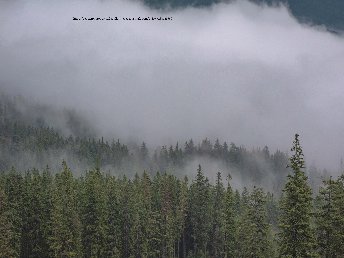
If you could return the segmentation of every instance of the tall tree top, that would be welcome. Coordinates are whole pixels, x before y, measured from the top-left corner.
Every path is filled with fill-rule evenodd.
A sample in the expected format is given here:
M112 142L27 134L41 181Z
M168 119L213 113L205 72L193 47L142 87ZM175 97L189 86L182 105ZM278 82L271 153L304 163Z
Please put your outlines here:
M301 169L305 168L304 156L303 153L300 143L299 138L298 140L299 134L295 134L295 138L293 142L293 147L290 149L295 153L289 159L290 163L290 167L292 168L295 173L299 171L301 171Z

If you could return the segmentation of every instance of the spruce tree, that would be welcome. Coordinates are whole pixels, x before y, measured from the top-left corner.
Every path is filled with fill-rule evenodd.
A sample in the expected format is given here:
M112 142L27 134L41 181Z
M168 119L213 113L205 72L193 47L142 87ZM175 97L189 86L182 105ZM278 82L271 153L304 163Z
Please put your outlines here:
M10 243L10 247L13 252L13 257L19 257L21 252L22 227L23 223L22 217L23 213L23 179L21 175L16 171L14 167L12 167L9 173L6 177L4 188L5 196L7 196L7 208L10 215L9 217L10 221L9 223L12 224L11 237L12 241Z
M104 178L97 167L95 170L92 170L87 173L85 179L81 185L80 184L82 197L81 202L82 207L81 208L82 236L83 252L85 257L100 257L105 255L106 251L106 233L108 224L106 222L107 217L106 202L106 196Z
M190 220L192 231L192 238L194 245L194 253L199 257L206 256L207 252L207 248L209 241L209 233L211 226L211 205L210 207L211 202L210 187L208 179L204 175L202 171L200 164L197 171L196 180L190 185Z
M224 207L225 217L225 241L224 245L225 257L229 258L233 258L235 257L236 245L237 235L236 237L237 223L237 214L235 210L235 196L232 188L228 180L228 184L227 189L225 195ZM240 196L238 192L237 198L239 198L238 203L240 202ZM231 178L229 175L229 181Z
M0 257L16 257L18 254L15 249L13 245L13 241L16 241L14 237L15 232L14 230L14 226L11 220L11 216L12 216L11 212L9 208L7 197L5 193L1 187L0 188Z
M106 204L107 214L106 221L107 225L106 230L106 246L105 257L120 257L120 235L121 231L119 203L119 181L115 177L111 176L107 176L105 181L106 187Z
M220 257L224 254L225 232L225 197L224 199L225 194L225 190L222 181L221 174L219 171L217 174L216 184L213 190L213 196L212 223L210 245L209 249L210 249L212 255L216 257Z
M318 197L319 206L316 214L317 236L318 246L319 252L323 258L333 258L342 257L344 252L343 242L344 240L344 194L343 177L341 177L337 180L332 180L332 177L328 180L324 181L324 186L320 188L320 194Z
M65 161L62 164L63 169L61 173L57 174L55 178L53 194L52 221L51 220L52 230L52 234L50 238L51 256L56 257L81 257L81 224L79 215L78 196L78 185Z
M301 258L312 257L316 257L314 250L314 238L311 226L312 214L312 192L307 182L307 178L304 171L305 166L304 157L297 134L296 134L291 151L294 153L289 159L292 172L288 177L287 182L283 191L283 197L281 201L281 212L279 224L280 230L279 234L280 254L281 257Z
M324 186L320 188L320 194L317 200L321 204L316 214L317 234L318 248L321 255L326 258L332 257L336 257L335 254L335 250L334 246L336 241L335 236L335 228L336 220L334 203L334 199L336 184L331 178L324 182Z

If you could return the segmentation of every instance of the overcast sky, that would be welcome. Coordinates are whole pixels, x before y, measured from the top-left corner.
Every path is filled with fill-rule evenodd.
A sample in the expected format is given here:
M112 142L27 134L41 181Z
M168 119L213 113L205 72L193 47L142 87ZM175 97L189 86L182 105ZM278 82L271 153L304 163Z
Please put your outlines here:
M284 7L276 8L260 7L241 0L237 3L216 5L210 8L198 9L192 8L162 13L151 10L135 1L80 1L0 1L0 88L15 94L33 97L37 101L61 107L71 107L85 112L102 135L146 141L151 145L165 144L178 141L183 142L189 138L200 139L206 137L244 145L248 148L267 145L273 150L277 148L287 152L291 146L294 134L299 132L307 160L323 167L338 168L340 159L344 154L344 38L327 32L323 29L299 24ZM173 17L172 21L73 21L73 17L139 17L154 16Z

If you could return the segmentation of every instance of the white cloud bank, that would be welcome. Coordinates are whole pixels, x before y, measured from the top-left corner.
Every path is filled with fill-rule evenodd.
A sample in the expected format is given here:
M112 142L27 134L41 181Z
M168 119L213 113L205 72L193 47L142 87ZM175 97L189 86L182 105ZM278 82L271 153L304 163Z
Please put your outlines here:
M291 145L294 133L299 133L309 161L315 161L317 165L338 168L340 156L344 156L344 38L321 30L298 24L289 14L286 8L262 7L243 1L201 9L189 8L182 10L160 13L133 1L4 1L0 2L0 88L14 93L32 97L41 102L76 108L93 114L90 118L101 134L128 139L144 140L152 145L185 140L189 138L199 139L205 137L216 138L249 146L269 146L287 151ZM72 17L136 17L156 16L173 17L173 21L73 21Z

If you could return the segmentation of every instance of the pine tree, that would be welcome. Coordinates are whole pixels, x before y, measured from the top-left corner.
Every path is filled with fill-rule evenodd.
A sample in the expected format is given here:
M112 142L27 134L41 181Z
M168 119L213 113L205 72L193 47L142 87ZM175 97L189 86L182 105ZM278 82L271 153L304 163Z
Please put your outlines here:
M33 257L37 258L49 256L49 246L47 240L49 233L50 226L49 226L51 207L51 196L49 193L51 189L51 185L46 182L46 174L41 175L38 170L34 169L27 172L24 179L23 213L22 218L23 223L22 230L22 248L21 257Z
M22 221L23 209L23 179L21 175L16 171L14 167L12 167L9 173L6 177L4 184L4 190L7 201L8 206L7 207L9 215L10 221L9 223L12 225L11 236L12 241L10 243L10 247L13 252L13 257L20 257L22 246L21 248L22 231L23 219Z
M336 184L331 178L324 182L324 187L320 188L320 195L318 198L318 202L320 202L321 207L319 207L319 211L316 214L317 234L317 238L318 242L319 252L323 257L327 258L332 257L337 257L334 255L335 249L334 247L335 243L335 233L334 235L335 227L335 223L336 217L335 215L334 200L333 201Z
M343 174L337 179L336 184L336 188L334 198L334 204L336 221L335 226L335 233L336 237L335 241L335 245L334 245L336 257L341 257L344 253L344 218L343 213L344 215L344 176Z
M107 224L105 238L106 236L106 244L105 257L120 257L120 235L121 231L119 203L119 183L114 176L107 176L105 182L106 186L106 214L107 212L106 222Z
M15 232L14 230L14 226L11 220L11 214L8 203L7 197L5 193L2 188L1 186L0 189L0 257L14 257L18 256L18 255L13 245L13 241L16 241L14 236Z
M299 134L296 134L292 149L291 149L294 153L290 159L290 166L293 171L292 175L288 175L288 180L283 191L284 196L281 202L280 230L279 234L280 254L281 257L301 258L311 257L315 257L314 248L314 238L311 226L312 212L312 192L307 182L307 178L303 170L305 166L302 149L298 138Z
M120 224L120 247L121 257L131 257L134 252L134 248L133 239L135 239L136 235L133 235L134 221L134 215L138 211L134 210L133 199L134 194L133 191L133 183L124 176L120 181L119 202L119 210L120 212L119 216Z
M225 197L225 204L224 202L225 208L225 241L224 245L225 257L228 258L236 258L235 254L237 243L236 245L237 238L236 234L237 228L237 215L235 209L235 198L234 193L230 184L230 181L231 177L229 176L228 185L226 190ZM240 196L238 195L239 199L238 202L240 202Z
M106 234L108 225L106 222L107 217L106 202L106 189L103 176L100 172L98 168L92 170L87 173L85 178L80 187L82 196L81 205L82 203L81 211L82 233L83 252L85 257L101 257L105 255L106 249Z
M176 211L177 236L178 234L179 236L179 240L177 248L178 248L177 252L178 256L182 253L182 257L186 257L186 244L185 237L186 231L185 233L186 225L185 226L188 209L188 178L186 177L185 176L183 181L178 181L178 203ZM181 246L181 251L180 249Z
M56 175L54 184L53 197L52 220L51 222L52 226L52 234L50 238L51 256L56 257L81 257L81 224L79 215L78 196L78 188L77 183L73 177L72 173L68 167L65 161L63 161L62 166L63 167L62 172Z
M324 181L324 186L320 188L320 194L318 197L318 201L320 205L316 214L317 236L318 246L319 252L323 258L334 258L341 257L344 252L343 242L344 240L344 225L343 227L344 220L343 216L344 210L344 189L343 182L341 178L335 181L331 179Z
M248 199L247 204L239 218L238 235L238 252L235 257L251 258L266 257L274 257L271 252L270 231L270 227L267 221L266 200L266 196L261 188L254 187L253 192L248 195Z
M221 174L222 173L218 172L215 186L213 189L213 195L212 216L212 220L210 240L209 247L211 255L218 257L223 256L224 253L225 235L225 190L222 181Z
M210 187L208 180L204 175L202 171L200 164L197 171L196 180L190 185L190 221L192 232L192 237L194 245L194 252L197 256L201 257L207 255L207 248L209 241L209 233L211 226L211 219L210 206L211 202Z

